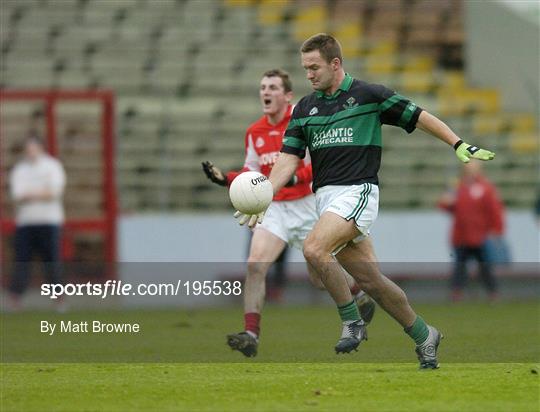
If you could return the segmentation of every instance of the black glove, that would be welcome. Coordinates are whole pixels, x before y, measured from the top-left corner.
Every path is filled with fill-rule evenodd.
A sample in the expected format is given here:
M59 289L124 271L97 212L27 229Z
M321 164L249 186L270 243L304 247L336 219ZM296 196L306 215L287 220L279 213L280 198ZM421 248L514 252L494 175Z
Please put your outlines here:
M202 166L203 170L208 178L213 182L221 186L227 186L227 179L221 170L213 165L210 161L202 162Z
M285 187L291 187L297 184L298 182L298 177L295 175L293 175L289 181L285 184Z

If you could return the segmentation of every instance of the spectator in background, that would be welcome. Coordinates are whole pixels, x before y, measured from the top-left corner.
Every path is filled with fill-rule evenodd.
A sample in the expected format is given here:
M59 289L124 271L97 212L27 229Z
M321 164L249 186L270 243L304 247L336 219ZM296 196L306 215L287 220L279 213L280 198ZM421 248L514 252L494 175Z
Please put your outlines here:
M60 246L61 228L64 218L62 199L65 183L65 172L60 162L46 153L42 141L36 137L29 137L24 143L24 156L15 166L10 176L10 186L12 199L15 205L15 216L16 228L14 241L15 253L15 271L10 286L10 309L15 310L19 309L21 305L21 297L29 285L30 279L31 262L34 256L39 256L44 263L46 279L48 283L61 283L60 258Z
M480 163L474 160L464 165L462 175L457 184L457 190L443 194L439 201L439 207L451 213L453 217L453 222L451 239L455 254L455 265L451 283L453 301L461 301L463 292L467 279L467 261L471 258L478 260L480 276L492 300L497 298L498 287L493 271L493 263L488 256L487 245L490 240L502 239L504 228L504 212L503 205L493 184L483 175Z

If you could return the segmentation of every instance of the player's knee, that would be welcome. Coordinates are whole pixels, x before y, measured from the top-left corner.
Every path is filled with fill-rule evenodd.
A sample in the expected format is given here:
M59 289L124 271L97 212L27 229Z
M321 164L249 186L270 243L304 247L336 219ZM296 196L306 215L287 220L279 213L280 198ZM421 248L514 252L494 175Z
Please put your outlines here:
M324 248L315 239L308 237L304 242L303 248L303 252L305 259L309 262L314 262L321 261L325 254Z

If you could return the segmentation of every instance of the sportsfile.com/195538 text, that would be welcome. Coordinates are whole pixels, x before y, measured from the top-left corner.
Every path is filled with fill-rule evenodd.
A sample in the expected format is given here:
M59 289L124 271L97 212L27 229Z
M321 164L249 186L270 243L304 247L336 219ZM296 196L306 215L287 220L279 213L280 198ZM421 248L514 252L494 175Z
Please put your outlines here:
M188 280L184 281L179 279L174 283L143 283L135 285L118 280L108 280L103 283L93 283L89 282L80 284L43 284L40 291L42 296L46 296L52 299L56 299L68 296L96 296L102 299L114 296L222 296L238 296L242 294L242 284L240 281L218 280Z

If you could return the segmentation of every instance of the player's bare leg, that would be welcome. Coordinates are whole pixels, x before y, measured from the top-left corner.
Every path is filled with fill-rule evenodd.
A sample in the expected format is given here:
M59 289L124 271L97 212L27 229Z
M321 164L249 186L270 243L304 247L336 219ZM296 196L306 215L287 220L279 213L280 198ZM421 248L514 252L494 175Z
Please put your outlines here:
M270 267L286 247L286 243L281 239L272 233L263 228L259 227L254 230L253 236L251 241L250 252L247 263L247 274L244 289L244 309L247 314L252 312L260 313L263 307L265 298L265 286L266 276Z
M334 223L336 219L345 220L332 213L326 212L321 217L312 230L304 242L304 255L308 263L316 272L319 278L338 306L346 304L352 300L352 296L344 274L343 268L338 264L332 252L356 236L355 234L339 229L348 229L343 225L338 229Z
M347 221L332 213L324 212L304 242L304 255L307 261L316 272L337 305L343 325L342 335L335 348L336 353L347 353L357 348L361 341L367 339L367 332L357 306L352 296L342 267L336 260L332 252L358 235L357 229L346 226Z
M361 288L367 292L382 308L404 327L404 329L416 342L416 351L420 364L420 369L438 369L437 350L442 334L435 328L426 324L423 319L416 314L410 305L403 290L380 272L371 240L367 238L357 243L349 242L347 246L337 254L337 258L340 263L355 279Z
M319 276L318 272L316 271L314 267L307 262L307 266L309 278L313 286L320 290L326 290L326 288ZM357 284L355 280L348 274L344 272L345 279L350 290L352 290Z
M356 281L348 273L344 272L345 277L352 296L355 300L360 312L361 317L367 325L370 323L374 315L376 303L363 291L360 288ZM322 282L316 270L307 262L308 273L310 281L318 290L326 290L325 286Z
M325 286L322 282L319 275L312 265L309 264L309 262L306 262L308 273L309 279L313 286L320 290L326 290Z
M277 258L286 246L286 243L281 239L263 228L259 227L254 230L251 242L250 251L247 264L247 273L244 288L244 312L245 328L244 332L227 335L227 344L233 349L242 352L245 356L250 357L256 356L260 329L260 314L264 304L266 289L266 276L271 265Z
M356 280L359 286L367 293L388 313L404 327L408 327L414 322L416 315L411 307L403 290L379 271L378 265L371 240L367 238L357 243L351 242L336 255L337 259L343 268L349 272Z

